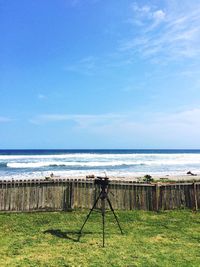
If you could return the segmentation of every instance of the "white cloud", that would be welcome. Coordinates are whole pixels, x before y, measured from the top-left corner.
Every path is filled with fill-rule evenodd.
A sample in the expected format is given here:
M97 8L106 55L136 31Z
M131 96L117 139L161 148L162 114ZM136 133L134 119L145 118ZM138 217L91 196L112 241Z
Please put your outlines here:
M161 121L163 121L168 124L170 123L172 125L185 125L186 127L193 128L193 130L198 131L200 130L200 108L195 108L197 109L186 110L178 113L172 114L168 114L170 115L163 117L165 118L161 118Z
M165 10L151 6L140 6L135 2L132 7L133 14L132 22L137 21L133 27L135 27L134 36L121 42L120 50L132 53L136 53L143 57L150 58L158 57L167 60L176 60L182 58L195 58L200 55L200 3L192 1L190 8L185 4L181 2L181 8L174 5L171 7L168 1L164 1L165 5Z
M118 120L113 121L111 120L109 124L90 126L87 132L93 133L98 136L98 135L107 140L118 140L118 144L124 143L125 144L129 144L129 148L133 144L134 146L139 147L169 147L169 145L174 148L193 147L200 147L200 142L199 138L200 132L200 109L193 109L180 112L176 112L169 115L168 114L150 113L152 114L147 113L147 112L143 114L143 120L138 112L138 114L127 114L127 116Z
M96 114L98 115L88 114L46 114L40 115L31 120L32 123L40 123L38 124L46 123L50 123L64 121L72 121L76 122L78 126L96 128L105 126L109 128L115 126L119 127L123 130L129 128L130 131L132 126L135 130L135 126L141 128L145 128L152 127L156 125L162 128L164 126L176 128L182 126L194 129L200 131L200 107L195 109L183 110L183 111L171 113L170 114L160 113L139 112L122 113L120 114L116 113Z
M166 14L165 13L163 10L158 10L154 12L153 13L153 18L157 20L161 20L160 21L164 19L165 19Z
M116 142L116 144L129 144L129 148L132 144L134 145L144 147L152 146L165 147L171 145L171 147L200 147L200 108L172 112L171 114L164 113L148 112L147 110L142 112L123 113L119 114L115 113L100 114L96 115L88 114L48 114L40 115L31 120L31 122L39 125L46 124L52 124L52 127L58 127L59 131L67 125L68 130L81 136L87 134L90 136L95 136L101 139L102 138L111 143ZM57 126L54 124L60 122L62 123Z
M149 27L153 28L155 27L164 20L166 16L165 12L161 9L157 9L154 7L146 5L142 6L140 6L135 2L131 5L131 9L133 10L133 18L129 20L131 21L131 22L136 24L137 25L143 26L147 24L151 24L151 26Z

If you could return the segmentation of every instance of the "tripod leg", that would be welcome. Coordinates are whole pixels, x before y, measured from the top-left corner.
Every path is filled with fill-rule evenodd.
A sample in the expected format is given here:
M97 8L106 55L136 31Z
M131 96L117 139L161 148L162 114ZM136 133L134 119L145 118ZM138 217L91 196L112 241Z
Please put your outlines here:
M109 198L108 199L108 195L106 198L110 207L111 211L112 211L115 218L117 222L119 228L121 232L122 235L123 233L123 232L117 217L115 213Z
M103 232L103 246L104 248L105 240L105 199L103 199L101 200L101 204L102 208L101 206L102 218L102 222L103 230L102 228Z
M90 211L86 217L86 218L79 232L80 236L85 225L91 214L93 210L96 206L97 203L101 196L102 191L101 193L100 191L100 193L96 200L95 201L93 206Z

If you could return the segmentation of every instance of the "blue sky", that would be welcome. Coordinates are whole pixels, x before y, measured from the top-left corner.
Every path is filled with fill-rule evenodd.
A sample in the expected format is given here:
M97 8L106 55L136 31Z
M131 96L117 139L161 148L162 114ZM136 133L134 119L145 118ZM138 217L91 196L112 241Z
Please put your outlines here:
M157 1L103 0L28 0L0 0L0 113L0 148L141 148L200 148L200 2L193 0L188 1L170 0Z

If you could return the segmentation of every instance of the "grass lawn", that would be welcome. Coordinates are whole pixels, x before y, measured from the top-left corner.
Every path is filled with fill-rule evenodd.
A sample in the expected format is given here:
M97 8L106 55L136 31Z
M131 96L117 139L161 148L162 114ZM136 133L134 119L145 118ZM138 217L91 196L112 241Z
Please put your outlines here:
M79 241L77 232L80 228L89 210L82 211L78 210L71 212L50 212L28 213L14 213L10 214L0 213L0 266L70 266L146 266L200 266L200 213L195 213L186 210L162 212L158 213L141 211L123 211L117 212L119 220L125 234L121 235L113 217L109 211L106 215L106 243L105 248L102 248L102 228L101 215L98 213L93 213L85 226L82 237Z

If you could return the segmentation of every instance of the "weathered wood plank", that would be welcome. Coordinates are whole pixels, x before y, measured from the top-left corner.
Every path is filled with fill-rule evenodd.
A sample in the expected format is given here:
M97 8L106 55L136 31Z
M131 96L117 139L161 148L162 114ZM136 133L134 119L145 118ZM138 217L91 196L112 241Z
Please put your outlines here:
M78 180L57 179L48 181L44 180L10 181L0 181L0 211L22 211L45 210L66 210L74 208L91 208L100 191L100 186L95 186L94 181L90 180ZM109 197L114 209L121 209L130 210L134 209L153 210L164 210L180 208L188 208L198 210L200 203L200 183L190 183L156 184L141 184L132 182L114 181L110 181L110 188ZM97 206L99 209L101 205L100 200ZM105 208L109 208L108 203Z

